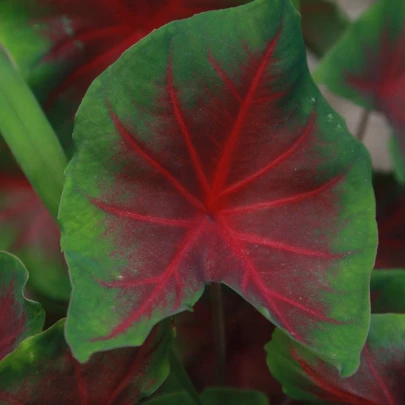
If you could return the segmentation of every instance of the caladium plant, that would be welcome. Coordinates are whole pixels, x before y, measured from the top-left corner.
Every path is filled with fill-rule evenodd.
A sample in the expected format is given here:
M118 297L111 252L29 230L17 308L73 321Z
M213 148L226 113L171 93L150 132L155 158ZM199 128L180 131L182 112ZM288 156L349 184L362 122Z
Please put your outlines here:
M376 239L369 160L362 145L348 135L345 125L323 100L308 73L298 14L290 2L260 0L247 6L194 17L156 31L128 52L93 83L76 118L75 137L77 151L66 172L66 182L60 213L63 229L62 244L72 277L73 289L67 325L67 338L76 357L85 362L93 352L126 345L140 345L154 325L165 318L193 306L201 295L205 284L223 282L241 294L266 316L296 339L337 364L346 375L354 372L358 365L357 355L364 343L369 321L368 283L375 253ZM227 31L233 34L232 45L221 40ZM341 344L343 337L350 336L350 344Z
M350 99L368 109L374 109L380 111L385 115L395 134L394 147L394 159L400 178L404 179L405 169L405 116L403 108L405 104L405 3L401 0L379 0L371 7L353 24L328 53L316 71L315 76L318 81L327 85L330 90Z
M0 5L0 131L6 143L0 142L0 248L16 254L27 267L30 277L18 258L0 251L0 405L128 404L265 405L304 404L405 405L403 392L405 332L403 228L402 131L404 6L399 0L379 0L353 25L335 0L3 0ZM369 155L360 141L367 119L362 120L357 140L350 135L342 118L327 104L308 71L306 49L323 59L315 76L336 92L386 115L397 137L390 143L397 176L372 174ZM377 222L380 236L377 253Z
M73 358L64 338L64 320L61 320L46 331L38 335L25 340L19 347L0 364L0 405L31 405L35 404L48 405L58 404L63 405L79 404L96 405L132 405L154 392L168 374L169 367L167 357L167 352L170 344L171 334L170 328L162 328L153 332L143 346L137 349L125 348L95 355L86 365L81 365Z
M25 298L23 290L28 278L28 273L23 264L14 256L0 250L0 361L14 350L24 339L41 331L45 320L45 314L39 304Z
M354 376L345 379L341 378L335 369L293 341L281 330L277 330L267 348L269 367L274 374L283 384L285 392L293 398L308 401L320 400L330 404L373 405L404 405L405 389L403 382L405 374L404 364L405 360L405 316L397 314L377 314L372 316L372 320L367 342L362 352L360 367Z

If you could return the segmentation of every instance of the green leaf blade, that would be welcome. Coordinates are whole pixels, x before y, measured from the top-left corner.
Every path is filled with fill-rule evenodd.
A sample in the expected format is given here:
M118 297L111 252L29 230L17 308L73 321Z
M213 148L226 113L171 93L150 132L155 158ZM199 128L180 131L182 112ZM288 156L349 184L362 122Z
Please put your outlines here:
M290 2L260 0L244 7L209 13L167 25L141 41L93 83L78 113L74 137L78 151L68 169L60 216L64 229L62 245L72 274L73 292L67 325L67 337L76 357L84 362L92 352L120 346L141 344L155 323L192 306L201 295L205 284L222 281L247 299L270 320L341 367L345 375L355 371L369 325L368 283L376 248L376 229L369 157L363 146L349 135L344 124L321 97L308 72L298 13Z

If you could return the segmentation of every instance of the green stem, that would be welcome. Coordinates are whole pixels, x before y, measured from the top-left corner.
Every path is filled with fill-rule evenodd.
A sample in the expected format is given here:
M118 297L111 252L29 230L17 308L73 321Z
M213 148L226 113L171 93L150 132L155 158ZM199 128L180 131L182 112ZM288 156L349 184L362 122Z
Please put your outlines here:
M171 371L179 383L190 396L194 401L196 405L204 405L197 391L189 377L183 365L172 348L169 352L169 359Z
M60 199L64 181L64 172L67 162L65 155L57 137L37 101L28 86L14 67L5 51L0 48L0 131L18 163L38 195L53 217L57 220Z
M356 136L355 137L362 142L364 140L371 115L371 111L367 109L364 109L361 115L360 123L356 132Z
M226 342L225 319L221 284L217 283L211 284L213 323L216 364L217 383L220 387L225 384L226 366Z

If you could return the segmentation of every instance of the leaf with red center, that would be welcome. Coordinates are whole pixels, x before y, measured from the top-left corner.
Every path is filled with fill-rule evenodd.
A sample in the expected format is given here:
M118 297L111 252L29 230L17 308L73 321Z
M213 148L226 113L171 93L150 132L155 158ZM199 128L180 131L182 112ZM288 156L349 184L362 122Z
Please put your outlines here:
M5 252L0 251L0 361L10 353L26 338L41 332L45 319L45 315L40 305L25 298L23 292L24 287L28 279L28 274L22 263L15 257Z
M318 81L326 84L330 90L342 96L346 97L367 108L376 109L384 113L390 123L395 130L402 155L405 156L405 114L403 106L405 105L405 2L401 0L379 0L356 22L352 25L325 58L314 75Z
M171 21L188 17L203 11L234 6L251 0L1 0L0 11L2 23L0 27L0 41L9 52L39 100L43 104L54 127L60 135L64 147L70 151L73 119L81 100L92 81L110 65L118 59L123 52L153 30Z
M399 270L381 270L373 272L370 285L372 310L373 313L400 313L405 314L405 270L401 269Z
M168 357L172 333L167 324L161 325L154 330L143 346L137 349L131 348L124 348L94 355L88 363L81 365L73 358L64 338L64 319L44 332L23 342L17 350L0 363L0 405L73 405L129 405L138 404L140 400L152 394L163 382L169 372Z
M70 284L66 265L60 249L60 232L57 225L47 211L25 178L22 174L10 174L1 170L0 175L0 249L9 251L21 258L28 268L30 275L29 286L35 291L40 301L48 300L55 310L54 304L59 303L65 308L70 294ZM44 306L48 303L44 301Z
M308 48L317 55L321 56L330 49L348 27L350 23L348 18L339 7L334 0L300 0L300 11L302 18L302 29L305 42Z
M83 362L92 352L125 345L140 345L157 321L193 306L202 294L205 283L222 282L235 290L272 321L286 330L298 340L335 361L347 373L354 372L367 334L369 319L368 285L376 248L376 229L369 157L363 146L349 135L344 124L321 97L308 72L298 13L290 2L261 0L239 8L202 14L157 30L132 49L95 81L85 98L77 117L75 132L77 152L68 169L60 215L63 228L62 244L71 272L73 292L67 325L67 337L75 356Z
M292 398L303 400L322 400L329 404L374 405L405 405L405 387L403 383L405 376L405 315L385 314L383 315L372 315L371 327L367 342L361 354L361 363L357 373L348 378L342 378L334 367L326 363L292 340L279 329L275 331L272 341L266 346L268 356L267 360L271 371L282 384L285 392Z

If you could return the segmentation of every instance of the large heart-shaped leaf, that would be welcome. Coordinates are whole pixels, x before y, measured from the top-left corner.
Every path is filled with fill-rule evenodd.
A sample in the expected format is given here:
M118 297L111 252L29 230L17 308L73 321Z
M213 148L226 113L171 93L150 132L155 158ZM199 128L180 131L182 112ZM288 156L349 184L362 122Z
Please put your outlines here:
M292 398L311 401L316 399L325 401L329 404L374 405L405 405L405 387L404 383L405 373L405 316L394 314L372 315L371 327L367 342L362 352L360 367L356 374L348 378L341 378L337 370L321 360L292 340L280 330L276 330L271 341L266 348L268 355L268 363L272 372L283 385L285 392Z
M302 28L305 42L308 48L318 56L321 56L331 48L347 28L350 23L348 18L336 3L335 0L300 0L300 11L302 18Z
M5 252L0 251L0 361L15 349L19 343L28 337L41 332L45 318L44 312L39 304L29 300L24 297L23 290L28 278L28 273L22 263L15 257Z
M317 80L327 85L331 91L348 98L361 105L382 111L386 116L397 133L400 148L405 155L405 116L403 108L405 104L405 2L401 0L379 0L356 22L352 25L325 58L318 68L315 74Z
M70 405L74 404L99 405L132 405L155 391L167 376L169 369L167 355L170 345L172 332L165 324L155 330L141 348L137 349L125 348L94 355L87 364L81 365L73 358L64 338L64 319L44 332L23 342L16 351L6 358L0 365L0 405Z
M226 388L210 388L203 392L200 397L202 405L223 405L227 404L238 405L268 405L268 400L265 395L259 392L237 390ZM170 394L163 395L146 402L146 405L195 405L195 401L185 392L179 392Z
M371 280L371 295L372 313L400 313L405 314L405 270L401 269L402 270L381 270L373 272Z
M78 151L68 169L60 216L64 230L62 244L71 272L73 292L67 325L67 337L75 356L83 362L92 352L119 346L141 344L154 324L164 318L193 306L209 282L223 282L242 295L266 316L301 342L334 361L347 373L354 372L367 334L369 319L368 285L376 248L376 228L369 156L363 146L349 135L343 122L325 102L309 75L301 32L299 15L289 0L260 0L247 6L203 14L167 26L153 33L129 51L91 86L78 114L74 134Z
M237 5L249 0L20 0L2 0L0 4L0 14L2 23L0 27L0 41L7 49L36 95L47 111L53 125L59 134L66 150L71 150L71 134L74 116L81 100L91 82L127 49L154 29L173 20L188 17L203 11Z
M0 171L0 249L10 251L22 259L29 269L30 275L29 285L36 293L40 301L46 300L53 303L53 309L56 303L63 303L69 299L70 291L70 284L66 265L60 249L60 232L57 225L22 174L10 174L4 171Z

